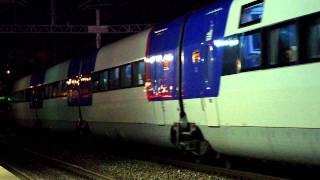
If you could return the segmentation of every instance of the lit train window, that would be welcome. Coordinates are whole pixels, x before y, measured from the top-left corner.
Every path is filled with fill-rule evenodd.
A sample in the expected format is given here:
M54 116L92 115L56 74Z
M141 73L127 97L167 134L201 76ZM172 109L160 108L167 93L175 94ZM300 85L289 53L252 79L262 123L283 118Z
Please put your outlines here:
M295 24L291 24L282 27L271 30L269 37L269 48L268 46L269 52L268 51L269 57L269 65L286 65L291 64L297 62L298 53L297 42L297 31L296 26Z
M132 78L132 66L131 64L127 64L129 65L122 66L120 70L121 84L121 88L129 87L131 86Z
M258 0L251 3L247 4L243 6L242 5L240 20L239 27L243 27L247 26L261 22L262 17L263 13L263 0Z
M308 58L311 59L320 58L320 23L320 18L319 18L314 21L313 21L309 27L308 32Z
M108 89L108 85L109 77L108 70L106 70L101 72L100 71L99 84L100 90L106 90Z
M114 68L110 70L110 89L118 89L119 87L119 68Z
M240 37L240 49L241 69L246 70L255 68L260 67L261 63L261 36L259 32L257 33L250 34L248 35L244 35Z
M145 65L144 61L138 61L140 62L135 62L133 65L133 86L135 86L144 85L145 79Z

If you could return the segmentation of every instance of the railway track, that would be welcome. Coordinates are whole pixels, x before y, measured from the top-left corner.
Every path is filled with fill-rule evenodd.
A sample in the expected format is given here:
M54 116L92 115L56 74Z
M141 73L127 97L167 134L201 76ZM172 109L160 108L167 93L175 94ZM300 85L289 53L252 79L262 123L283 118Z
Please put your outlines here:
M169 158L162 155L152 155L148 154L148 155L141 153L144 150L133 150L130 152L122 150L113 152L117 155L134 159L145 161L153 162L165 165L169 165L183 169L190 170L197 172L201 172L213 175L213 176L224 177L232 179L266 179L271 180L280 179L284 179L286 178L275 177L271 175L267 175L263 174L248 172L245 170L236 170L208 165L201 164L183 160L178 160L175 158ZM16 151L15 154L25 154L44 163L70 173L75 174L84 179L113 179L119 176L112 174L113 177L100 174L109 174L109 172L99 172L101 173L94 172L82 167L86 167L92 170L92 166L87 166L80 163L80 166L73 164L67 163L58 159L65 159L69 157L60 156L56 159L36 152L38 150L32 150L15 145L12 144L7 141L3 142L0 141L0 143L10 151ZM88 153L101 154L100 150L99 153L93 150L92 152L86 150L86 154ZM41 147L46 147L46 145L42 143ZM76 151L76 147L69 152ZM105 148L102 145L99 149ZM108 164L107 159L104 164ZM110 152L106 155L102 155L107 157ZM102 156L99 160L103 159ZM24 179L29 179L27 178L21 178ZM70 153L70 155L74 153ZM170 152L167 153L170 154Z
M33 178L24 172L13 166L8 163L2 163L1 166L9 171L17 177L24 180L34 180L34 178Z
M79 166L74 164L68 163L61 160L50 157L30 150L25 148L22 148L11 144L0 142L4 146L1 146L6 148L11 155L12 157L12 154L19 154L19 156L27 157L28 159L32 159L32 162L35 162L35 164L39 164L42 166L48 167L54 171L57 176L64 174L70 174L74 176L74 177L78 177L84 179L94 179L101 180L99 179L108 180L114 179L113 177L104 175L98 173ZM14 174L22 179L32 180L38 178L34 178L23 170L16 167L11 163L7 160L6 159L4 164L3 162L3 166Z
M234 170L226 168L217 167L195 163L188 162L184 161L160 157L149 157L151 161L153 161L168 164L179 167L193 170L207 173L215 175L221 177L227 177L232 179L251 180L249 179L256 180L256 179L263 180L287 180L284 178L276 177L272 176L255 173L237 170Z

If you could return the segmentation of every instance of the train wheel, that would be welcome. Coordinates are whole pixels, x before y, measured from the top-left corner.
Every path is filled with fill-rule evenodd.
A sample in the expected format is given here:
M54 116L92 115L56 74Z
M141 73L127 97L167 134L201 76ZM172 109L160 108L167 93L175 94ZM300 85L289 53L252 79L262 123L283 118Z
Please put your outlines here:
M84 121L78 120L77 123L77 132L82 135L84 135L90 133L89 125L88 123Z
M190 151L195 155L198 156L202 156L206 154L207 154L208 150L209 152L210 147L209 143L205 140L200 140L202 141L196 141L195 144L196 145L195 150Z

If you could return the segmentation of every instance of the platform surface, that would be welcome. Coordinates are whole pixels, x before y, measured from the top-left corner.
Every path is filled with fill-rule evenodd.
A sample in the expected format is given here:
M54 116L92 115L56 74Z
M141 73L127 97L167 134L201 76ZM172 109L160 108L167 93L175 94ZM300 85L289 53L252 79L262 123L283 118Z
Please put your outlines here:
M0 180L17 180L20 179L7 170L0 166Z

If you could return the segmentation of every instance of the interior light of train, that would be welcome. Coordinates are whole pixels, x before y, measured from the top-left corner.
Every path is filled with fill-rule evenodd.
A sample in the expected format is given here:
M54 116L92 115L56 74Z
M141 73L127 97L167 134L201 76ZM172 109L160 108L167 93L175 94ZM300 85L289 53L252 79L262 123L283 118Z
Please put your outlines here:
M163 70L169 70L170 69L169 66L170 64L168 60L166 59L164 59L163 64Z
M66 84L69 85L75 85L79 86L80 85L80 81L76 79L68 79L70 80L66 81Z
M206 37L206 42L208 42L212 40L213 33L213 29L209 29L211 30L207 32Z
M194 51L192 55L192 62L195 63L199 62L201 60L200 53L199 51Z
M212 51L213 51L213 49L212 45L209 44L208 47L209 45L209 50Z
M70 78L67 82L66 80L66 84L68 85L71 85L71 80Z
M170 61L173 61L174 57L170 52L169 54L165 54L163 60L163 70L169 70L170 68Z
M239 40L237 39L228 39L226 40L214 40L213 42L214 46L219 47L229 46L230 47L237 46L239 44Z
M91 81L91 77L81 77L80 81L83 82L87 82Z

